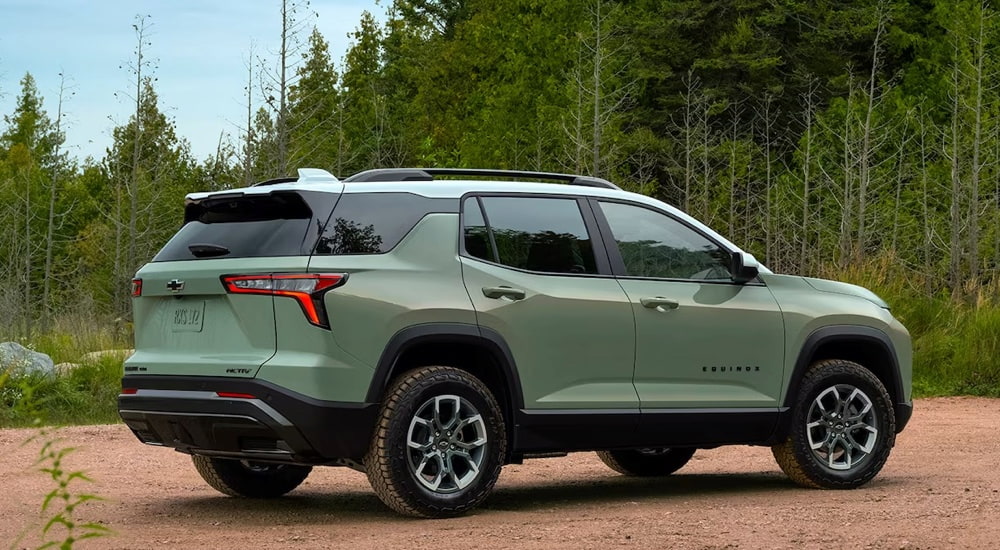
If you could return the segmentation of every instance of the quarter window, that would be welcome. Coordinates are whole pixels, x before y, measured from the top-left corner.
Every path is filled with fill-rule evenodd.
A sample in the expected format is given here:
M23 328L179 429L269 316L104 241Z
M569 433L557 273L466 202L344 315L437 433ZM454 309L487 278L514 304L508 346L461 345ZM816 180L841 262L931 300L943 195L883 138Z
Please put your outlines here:
M532 197L481 197L486 219L479 213L475 198L467 200L464 234L467 254L518 269L549 273L582 274L596 274L597 270L592 243L576 199Z
M620 203L600 202L600 206L610 226L614 238L618 245L625 268L625 274L629 276L657 278L706 280L730 280L730 253L691 228L668 216L645 208Z
M393 249L426 214L433 212L455 212L456 203L449 206L445 200L427 198L407 193L344 193L319 237L314 253L320 255L381 254Z

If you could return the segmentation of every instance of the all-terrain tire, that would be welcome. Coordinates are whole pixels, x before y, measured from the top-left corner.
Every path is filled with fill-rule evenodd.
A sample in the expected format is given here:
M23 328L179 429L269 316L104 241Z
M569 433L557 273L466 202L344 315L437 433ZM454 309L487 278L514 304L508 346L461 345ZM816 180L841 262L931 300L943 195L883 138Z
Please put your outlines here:
M834 489L852 489L868 483L883 467L895 442L895 417L892 402L883 384L871 371L856 363L847 360L831 359L817 362L809 367L802 380L794 406L789 438L771 448L779 467L796 483L804 487Z
M407 372L393 382L384 399L371 444L364 461L367 476L376 494L387 506L404 515L435 518L460 515L480 504L490 493L500 473L506 449L506 433L503 414L491 391L478 379L467 372L452 367L430 366Z
M652 449L597 451L597 456L611 469L624 475L648 477L669 475L680 469L691 459L695 452L696 448L658 448Z
M293 490L303 482L313 469L309 466L257 462L192 455L192 459L197 471L208 484L223 494L236 497L263 498L272 498L279 497Z

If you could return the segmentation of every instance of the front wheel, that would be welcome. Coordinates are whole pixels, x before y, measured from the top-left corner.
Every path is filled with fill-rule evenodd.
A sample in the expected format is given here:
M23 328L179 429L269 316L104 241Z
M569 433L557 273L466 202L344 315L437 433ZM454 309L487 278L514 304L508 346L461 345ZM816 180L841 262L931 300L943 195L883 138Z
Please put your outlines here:
M803 486L817 488L846 489L856 488L870 481L884 466L895 440L895 424L894 409L887 391L876 376L859 364L844 360L825 360L812 365L803 378L793 411L791 431L786 441L772 447L772 452L779 466L792 480Z
M311 466L268 463L193 455L192 459L197 471L208 484L225 495L255 498L274 498L284 495L299 486L311 472Z
M500 473L506 448L506 434L502 412L493 395L479 379L460 369L434 366L416 369L399 378L387 392L369 451L364 462L368 478L378 497L389 507L402 514L420 517L447 517L461 514L478 505L489 495Z
M664 476L672 474L684 466L693 456L695 452L695 448L647 448L649 449L599 451L595 454L610 468L624 475L639 476Z

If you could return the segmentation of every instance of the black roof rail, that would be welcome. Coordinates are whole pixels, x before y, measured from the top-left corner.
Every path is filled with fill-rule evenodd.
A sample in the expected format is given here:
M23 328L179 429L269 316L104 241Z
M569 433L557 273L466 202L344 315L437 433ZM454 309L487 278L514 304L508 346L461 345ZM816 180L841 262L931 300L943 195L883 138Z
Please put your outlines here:
M355 174L343 180L345 182L374 182L397 181L431 181L435 178L425 169L401 168L383 168L363 171Z
M509 170L456 168L385 168L363 171L346 178L344 182L415 181L433 181L435 176L456 176L518 178L530 180L552 180L574 185L621 190L618 186L604 179L594 177L559 173Z

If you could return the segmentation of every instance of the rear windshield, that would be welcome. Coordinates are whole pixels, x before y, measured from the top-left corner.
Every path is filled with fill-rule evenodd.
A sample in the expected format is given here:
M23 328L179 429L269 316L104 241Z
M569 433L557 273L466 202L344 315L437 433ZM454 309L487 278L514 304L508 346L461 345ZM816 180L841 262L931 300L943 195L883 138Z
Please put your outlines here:
M185 224L154 258L153 262L205 259L309 255L315 245L321 229L337 198L337 194L308 192L277 192L272 194L228 197L214 197L187 206L185 212Z

